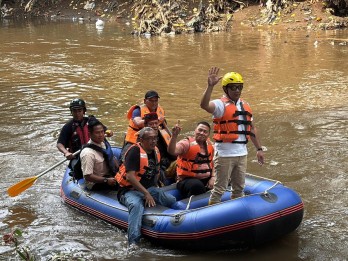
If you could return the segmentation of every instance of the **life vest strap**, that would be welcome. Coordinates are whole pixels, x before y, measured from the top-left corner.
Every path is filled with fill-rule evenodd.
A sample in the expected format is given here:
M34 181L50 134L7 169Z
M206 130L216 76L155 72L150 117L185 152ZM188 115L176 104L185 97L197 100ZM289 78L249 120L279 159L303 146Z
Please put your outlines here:
M251 125L251 121L245 120L230 120L218 121L214 120L213 123L217 125L220 124L220 125L223 124L231 123L232 122L237 124L238 125Z
M208 159L210 158L199 160L196 159L192 160L184 158L182 158L182 161L191 162L195 164L202 164L206 163L210 164L211 161Z
M236 117L240 115L247 115L251 117L252 117L252 114L250 112L246 111L236 111L233 116Z
M255 137L255 134L250 131L247 131L244 130L240 131L215 131L212 133L225 134L242 134L249 135Z
M197 174L209 172L212 173L212 169L211 168L202 170L190 170L186 168L179 166L178 166L179 168L185 171L195 173Z

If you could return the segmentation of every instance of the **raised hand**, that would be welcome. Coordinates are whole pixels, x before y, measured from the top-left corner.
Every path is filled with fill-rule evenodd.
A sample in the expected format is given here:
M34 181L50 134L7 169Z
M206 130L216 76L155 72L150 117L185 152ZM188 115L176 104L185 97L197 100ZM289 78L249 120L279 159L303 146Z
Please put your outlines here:
M182 128L180 125L180 120L178 120L176 125L172 128L172 136L173 136L177 137L179 134Z
M219 70L221 70L217 67L213 67L209 69L208 74L208 86L214 86L219 82L222 77L223 76L218 76Z

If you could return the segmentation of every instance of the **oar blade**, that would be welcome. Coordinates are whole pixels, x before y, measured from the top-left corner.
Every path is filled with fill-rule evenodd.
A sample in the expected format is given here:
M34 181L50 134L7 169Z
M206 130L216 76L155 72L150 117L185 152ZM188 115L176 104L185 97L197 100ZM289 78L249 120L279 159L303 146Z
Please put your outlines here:
M37 179L38 177L36 176L34 177L30 177L23 180L18 183L17 183L9 188L8 188L7 192L8 191L9 196L14 197L18 195L27 189L32 186Z

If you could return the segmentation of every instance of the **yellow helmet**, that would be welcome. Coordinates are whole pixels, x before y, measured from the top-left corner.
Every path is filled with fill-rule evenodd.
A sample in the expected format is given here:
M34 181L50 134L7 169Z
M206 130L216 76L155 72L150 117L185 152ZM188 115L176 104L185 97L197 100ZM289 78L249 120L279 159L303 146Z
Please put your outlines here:
M222 86L225 86L229 84L240 83L244 83L242 76L238 73L234 72L229 72L224 75L222 79Z

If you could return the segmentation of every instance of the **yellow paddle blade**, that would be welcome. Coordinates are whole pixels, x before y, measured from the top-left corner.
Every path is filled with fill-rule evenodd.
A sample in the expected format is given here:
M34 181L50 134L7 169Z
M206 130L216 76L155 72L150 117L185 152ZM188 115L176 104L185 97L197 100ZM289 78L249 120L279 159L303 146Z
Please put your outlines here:
M36 180L37 180L38 176L33 176L35 177L30 177L23 180L18 183L17 183L9 188L8 188L7 192L8 191L9 196L14 197L16 196L27 189L33 185Z

